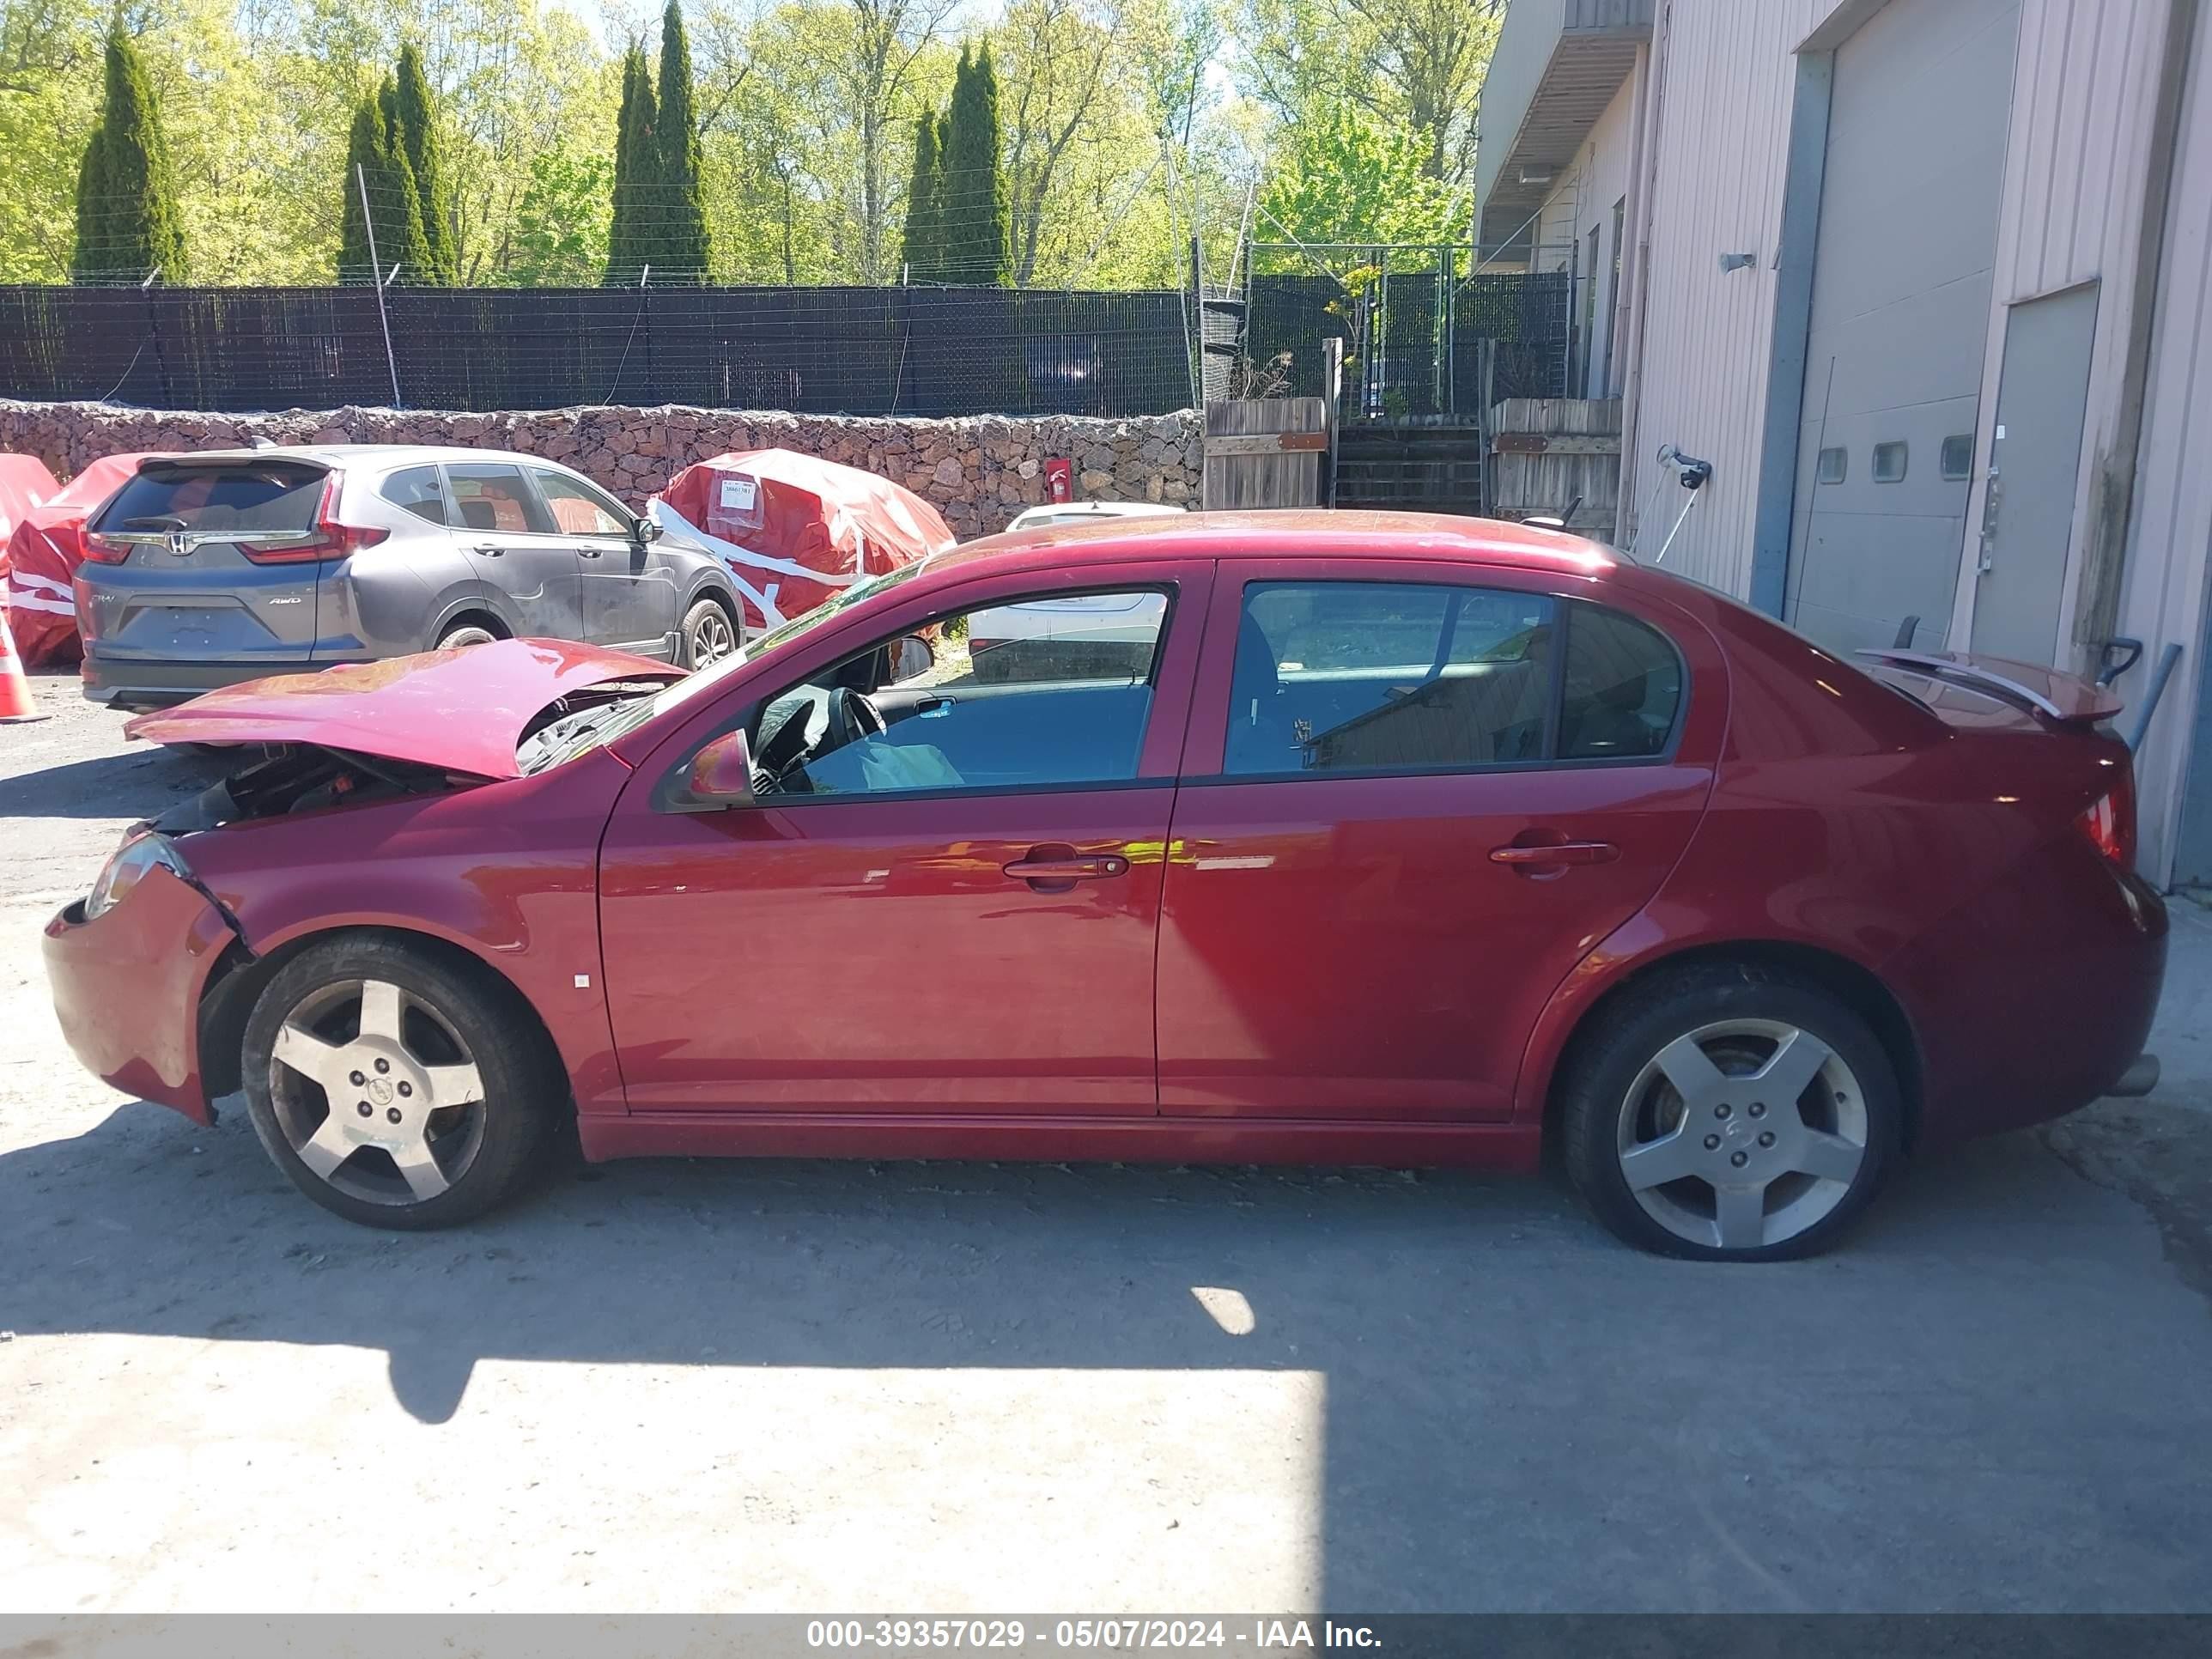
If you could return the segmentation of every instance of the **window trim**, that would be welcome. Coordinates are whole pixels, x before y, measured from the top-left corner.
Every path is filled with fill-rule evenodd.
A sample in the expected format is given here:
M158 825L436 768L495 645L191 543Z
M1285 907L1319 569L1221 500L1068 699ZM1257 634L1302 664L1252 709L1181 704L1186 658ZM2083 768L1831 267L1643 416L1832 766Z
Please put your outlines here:
M707 744L740 727L750 736L768 705L802 685L830 674L891 641L942 622L946 617L1009 607L1030 601L1111 593L1159 593L1166 599L1147 676L1141 683L1151 695L1136 744L1136 763L1139 767L1159 705L1160 680L1181 598L1179 580L1165 576L1158 580L1115 582L1099 588L1071 590L1066 586L1023 590L1012 596L980 602L962 601L944 611L932 611L919 620L823 664L799 679L746 701L726 720L714 722L704 737L683 745L678 758L655 780L649 799L652 812L677 814L683 811L675 803L686 787L690 763ZM919 790L768 796L737 811L784 810L794 807L1052 795L1148 787L1177 787L1184 780L1176 775L1138 775L1127 778Z

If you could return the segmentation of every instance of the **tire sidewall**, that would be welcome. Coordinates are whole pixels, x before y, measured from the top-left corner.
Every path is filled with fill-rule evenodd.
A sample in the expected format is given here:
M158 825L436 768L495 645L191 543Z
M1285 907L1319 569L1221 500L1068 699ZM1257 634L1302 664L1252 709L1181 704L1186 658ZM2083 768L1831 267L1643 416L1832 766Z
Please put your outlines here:
M1790 1260L1817 1255L1833 1245L1871 1202L1896 1159L1902 1133L1903 1102L1894 1066L1882 1043L1865 1021L1827 992L1748 969L1692 975L1626 1002L1571 1068L1562 1117L1566 1167L1573 1183L1604 1224L1625 1241L1652 1252L1701 1261L1739 1262ZM1832 1048L1856 1076L1867 1117L1867 1152L1852 1188L1830 1213L1792 1238L1751 1250L1729 1250L1682 1239L1643 1210L1620 1166L1619 1115L1632 1085L1668 1043L1702 1026L1737 1019L1773 1020L1800 1027Z
M447 629L438 640L434 648L441 649L470 648L495 641L497 636L478 624L463 624ZM462 638L463 635L475 637Z
M453 1225L482 1214L509 1196L527 1174L546 1137L541 1036L518 1036L519 995L500 994L479 975L458 969L430 951L376 936L362 935L313 944L279 969L261 992L245 1028L241 1070L249 1115L266 1152L303 1193L339 1215L364 1224L411 1231ZM483 1140L469 1166L444 1194L402 1206L372 1203L333 1188L308 1170L285 1138L271 1096L270 1071L276 1032L301 1000L335 981L388 979L434 1008L466 1044L484 1085Z
M695 603L686 613L682 631L683 667L696 672L700 666L697 635L706 612L719 617L731 630L733 649L738 640L738 629L728 612L713 599L702 599Z

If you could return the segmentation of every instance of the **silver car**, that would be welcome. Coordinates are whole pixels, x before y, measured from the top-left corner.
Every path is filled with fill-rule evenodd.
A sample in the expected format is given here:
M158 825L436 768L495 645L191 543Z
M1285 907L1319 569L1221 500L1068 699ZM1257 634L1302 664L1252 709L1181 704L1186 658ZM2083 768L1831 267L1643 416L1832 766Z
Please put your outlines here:
M127 708L161 707L245 679L516 636L550 637L617 647L695 668L733 651L742 613L726 569L712 552L634 514L586 478L560 465L501 451L343 444L202 453L147 461L90 521L76 593L88 698Z

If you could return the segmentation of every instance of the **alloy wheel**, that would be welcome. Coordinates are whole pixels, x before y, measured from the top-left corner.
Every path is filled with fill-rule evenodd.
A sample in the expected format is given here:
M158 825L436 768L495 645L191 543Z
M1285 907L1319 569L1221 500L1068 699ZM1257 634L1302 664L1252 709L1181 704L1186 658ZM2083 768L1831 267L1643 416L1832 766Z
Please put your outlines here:
M1802 1027L1780 1021L1742 1018L1702 1026L1668 1043L1642 1068L1620 1107L1618 1137L1620 1170L1632 1194L1648 1216L1685 1241L1727 1251L1753 1250L1793 1238L1831 1214L1850 1193L1869 1157L1869 1125L1863 1091L1850 1067L1832 1047Z
M717 606L709 606L706 614L696 620L692 626L690 657L693 669L704 668L731 655L736 646L734 632L726 614Z
M437 1198L464 1176L482 1146L485 1118L484 1085L475 1060L452 1023L427 1000L390 981L371 979L331 982L305 997L285 1016L273 1046L269 1082L275 1115L289 1148L308 1170L336 1190L369 1203L402 1206Z

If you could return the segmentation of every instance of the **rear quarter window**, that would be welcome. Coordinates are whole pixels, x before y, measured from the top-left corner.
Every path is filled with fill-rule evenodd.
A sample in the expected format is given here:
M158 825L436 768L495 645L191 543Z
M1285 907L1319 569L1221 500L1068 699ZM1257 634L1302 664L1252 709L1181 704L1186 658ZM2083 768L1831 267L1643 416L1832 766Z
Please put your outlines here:
M224 467L140 472L126 483L102 514L99 528L108 531L211 532L219 531L310 532L315 525L325 474L294 468Z
M1563 759L1645 758L1665 752L1681 710L1684 690L1683 662L1673 645L1650 626L1622 613L1585 602L1569 605L1559 757Z

